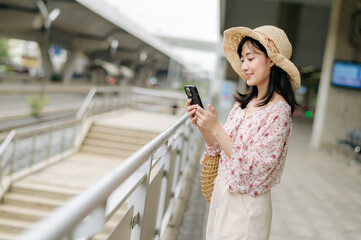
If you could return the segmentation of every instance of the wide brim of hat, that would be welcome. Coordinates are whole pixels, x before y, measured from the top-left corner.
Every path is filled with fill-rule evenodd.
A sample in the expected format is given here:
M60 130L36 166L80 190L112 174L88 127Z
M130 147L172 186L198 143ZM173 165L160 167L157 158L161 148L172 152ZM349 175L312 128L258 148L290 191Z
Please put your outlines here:
M237 51L240 41L246 36L250 37L258 41L266 48L268 56L275 64L277 66L283 69L287 74L293 89L295 91L299 89L301 85L300 74L296 66L287 58L283 55L279 53L275 53L269 49L267 45L264 41L262 35L258 34L251 29L246 27L234 27L224 31L224 35L223 48L225 56L237 74L246 82L246 76L241 70L242 63Z

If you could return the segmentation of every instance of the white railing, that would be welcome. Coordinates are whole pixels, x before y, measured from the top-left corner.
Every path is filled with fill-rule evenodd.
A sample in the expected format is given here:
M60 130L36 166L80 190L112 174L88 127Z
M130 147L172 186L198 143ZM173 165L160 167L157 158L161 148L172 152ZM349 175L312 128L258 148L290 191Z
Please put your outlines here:
M180 93L169 93L161 91L154 91L145 89L135 88L103 87L94 87L89 92L78 112L73 118L40 124L34 126L17 129L12 130L0 146L0 199L13 181L39 170L76 152L80 146L90 124L87 119L91 116L116 110L126 107L134 107L141 102L144 107L144 99L147 99L149 106L153 102L164 103L157 105L171 112L174 104L184 104L185 95Z
M19 239L26 240L87 239L102 231L107 221L121 208L126 204L127 209L116 226L106 238L110 240L121 239L143 240L148 239L162 239L175 207L175 202L181 194L181 188L188 173L198 162L201 143L201 138L199 133L189 121L186 113L174 124L146 145L123 162L115 169L91 187L59 208L50 216L42 220L32 229L21 235Z

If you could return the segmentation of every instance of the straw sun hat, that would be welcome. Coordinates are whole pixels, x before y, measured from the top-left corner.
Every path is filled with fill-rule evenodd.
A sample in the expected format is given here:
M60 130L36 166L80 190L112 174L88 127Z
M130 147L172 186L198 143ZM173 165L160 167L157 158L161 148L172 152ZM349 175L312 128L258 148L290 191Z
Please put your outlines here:
M236 27L225 30L224 35L223 47L225 55L232 67L243 80L246 80L246 76L241 70L241 60L237 52L237 49L241 40L246 36L250 37L260 42L265 48L268 54L268 56L275 64L277 66L283 69L287 74L294 91L300 89L300 74L296 66L289 60L292 54L292 46L283 30L274 26L267 25L252 29L245 27Z

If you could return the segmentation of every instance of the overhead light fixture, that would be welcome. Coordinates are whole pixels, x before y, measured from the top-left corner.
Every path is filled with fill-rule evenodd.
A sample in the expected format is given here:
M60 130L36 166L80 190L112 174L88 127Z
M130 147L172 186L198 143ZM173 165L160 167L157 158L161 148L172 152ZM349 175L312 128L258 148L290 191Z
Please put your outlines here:
M45 21L44 25L46 29L50 28L51 23L57 19L60 14L60 12L61 12L59 8L54 8L56 9L53 9L45 20Z
M51 23L57 19L60 14L61 10L58 8L53 9L49 14L49 12L46 6L43 1L39 1L38 0L37 5L44 20L44 27L47 29L49 29L51 25Z
M140 61L143 62L147 59L148 55L145 51L144 51L140 53L139 58Z

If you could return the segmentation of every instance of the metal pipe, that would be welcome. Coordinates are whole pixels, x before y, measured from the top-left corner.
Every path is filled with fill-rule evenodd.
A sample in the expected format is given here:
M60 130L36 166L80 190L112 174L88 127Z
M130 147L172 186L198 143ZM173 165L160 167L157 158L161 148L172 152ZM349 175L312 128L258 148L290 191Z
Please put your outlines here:
M13 144L13 159L10 163L10 170L9 175L11 176L13 174L14 170L14 166L16 159L16 149L17 141L18 140L14 139Z
M52 138L54 129L52 128L51 127L49 134L48 132L49 136L49 140L47 144L48 144L46 159L47 160L49 160L51 155L52 145Z
M31 166L34 164L35 156L35 152L36 146L37 136L39 135L35 134L33 138L32 145L31 155L29 163L29 166Z
M83 115L88 107L90 103L94 97L95 93L97 92L97 88L95 87L93 87L89 92L86 98L82 104L77 114L76 113L76 118L78 119L82 118Z
M17 132L16 130L11 130L10 132L2 144L1 143L0 150L0 155L2 155L2 154L7 147L13 139L15 136Z

